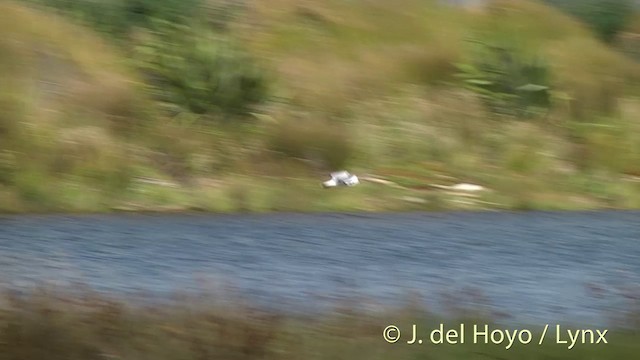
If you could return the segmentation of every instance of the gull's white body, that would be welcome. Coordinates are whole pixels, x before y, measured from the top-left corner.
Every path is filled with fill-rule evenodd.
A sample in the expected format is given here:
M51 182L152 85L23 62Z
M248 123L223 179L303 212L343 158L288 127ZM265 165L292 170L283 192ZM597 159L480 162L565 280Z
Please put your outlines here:
M331 179L326 181L322 185L326 188L342 186L354 186L359 184L359 180L357 176L350 173L346 171L341 171L337 172L330 173Z

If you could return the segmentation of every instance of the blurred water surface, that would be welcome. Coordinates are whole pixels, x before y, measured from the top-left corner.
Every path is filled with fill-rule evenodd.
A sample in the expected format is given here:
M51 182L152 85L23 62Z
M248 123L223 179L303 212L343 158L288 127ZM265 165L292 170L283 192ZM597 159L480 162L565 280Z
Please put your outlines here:
M611 313L628 306L627 301L640 293L640 212L597 212L575 213L534 212L530 213L425 213L358 215L342 214L305 215L299 214L251 215L154 215L12 216L0 218L0 281L12 288L26 288L46 282L62 285L85 283L98 290L121 294L143 291L158 295L181 291L221 290L236 292L264 304L291 309L317 309L346 297L358 295L382 305L400 303L409 291L420 295L434 308L454 302L475 306L484 306L518 321L543 322L603 323Z

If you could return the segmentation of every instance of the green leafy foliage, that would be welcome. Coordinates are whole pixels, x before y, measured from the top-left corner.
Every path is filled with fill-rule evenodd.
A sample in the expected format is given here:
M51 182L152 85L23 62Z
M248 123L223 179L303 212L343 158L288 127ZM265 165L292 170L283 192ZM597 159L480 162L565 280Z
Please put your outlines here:
M191 0L108 0L104 1L82 0L77 1L59 0L31 0L37 3L51 7L80 19L115 39L125 40L120 44L132 53L135 66L148 79L147 83L157 99L177 106L186 111L197 114L220 113L237 115L246 113L252 104L262 101L267 94L266 79L249 55L240 49L224 32L225 25L242 7L242 2Z
M491 45L486 43L477 42L478 47L471 63L465 63L457 64L458 72L457 77L464 81L464 86L478 94L489 109L494 113L522 117L528 117L542 113L550 107L549 71L547 66L541 59L537 58L530 60L520 56L512 47Z
M192 16L201 0L30 0L36 3L51 7L73 15L100 31L122 37L127 35L133 27L149 27L155 18L174 23L180 23Z
M634 6L632 0L545 0L568 13L576 17L585 23L595 31L600 38L606 42L611 42L621 30L623 30L628 23Z
M150 39L138 45L135 52L136 65L144 72L156 95L161 100L175 104L193 113L200 114L214 113L237 114L245 114L251 109L251 105L263 101L267 95L267 80L263 72L250 57L227 37L200 29L196 31L166 22L158 22L157 29Z

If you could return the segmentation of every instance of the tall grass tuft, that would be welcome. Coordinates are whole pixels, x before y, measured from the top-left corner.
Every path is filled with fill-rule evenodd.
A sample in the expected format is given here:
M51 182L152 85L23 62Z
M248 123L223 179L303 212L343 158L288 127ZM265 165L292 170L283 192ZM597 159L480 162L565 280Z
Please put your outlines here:
M507 350L505 342L499 345L466 342L448 346L428 344L410 346L403 341L391 345L382 338L382 330L392 323L410 335L412 324L416 324L418 329L435 330L442 322L446 328L459 328L463 322L468 331L475 324L503 329L485 308L483 295L472 289L443 295L451 315L446 317L436 315L416 301L408 301L406 305L398 307L378 307L373 311L358 296L348 297L335 303L332 309L308 314L269 310L255 306L245 299L232 299L223 294L180 295L170 300L144 303L128 301L81 289L70 291L44 288L40 290L21 293L5 292L0 310L0 360L34 360L139 359L143 360L214 359L265 359L282 360L306 358L321 359L421 359L425 358L454 359L507 358L511 356L532 359L561 358L571 360L594 356L601 360L631 358L639 351L636 310L630 306L624 323L608 331L609 344L580 344L569 351L566 344L557 344L547 341L542 345L515 345ZM519 326L531 330L533 337L540 336L541 325Z
M272 127L267 145L270 150L290 158L311 161L317 166L330 170L336 170L346 165L352 155L353 149L348 131L344 125L334 123L324 120L318 120L314 118L303 117L299 118L291 118L285 119Z

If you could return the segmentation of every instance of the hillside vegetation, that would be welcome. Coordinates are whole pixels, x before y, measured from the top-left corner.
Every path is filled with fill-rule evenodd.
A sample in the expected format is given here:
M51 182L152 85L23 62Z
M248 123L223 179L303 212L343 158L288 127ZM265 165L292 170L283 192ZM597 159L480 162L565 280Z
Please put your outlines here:
M496 0L476 7L448 6L426 0L229 1L222 0L102 1L29 0L0 2L0 206L1 212L142 210L273 211L372 211L434 209L579 209L640 207L640 116L638 48L638 15L628 16L622 29L603 40L588 23L541 2ZM375 180L347 190L327 191L319 187L327 172L342 168ZM443 190L456 183L481 184L487 191L469 194Z

